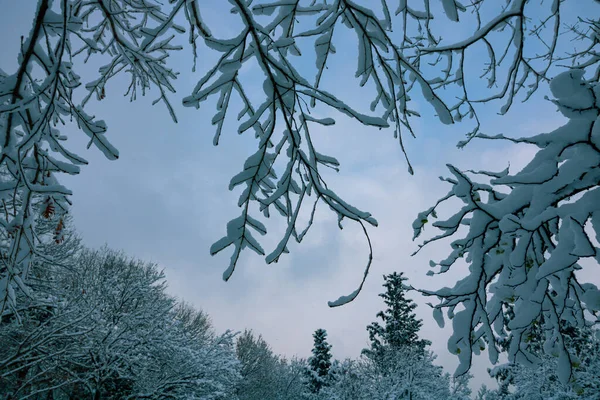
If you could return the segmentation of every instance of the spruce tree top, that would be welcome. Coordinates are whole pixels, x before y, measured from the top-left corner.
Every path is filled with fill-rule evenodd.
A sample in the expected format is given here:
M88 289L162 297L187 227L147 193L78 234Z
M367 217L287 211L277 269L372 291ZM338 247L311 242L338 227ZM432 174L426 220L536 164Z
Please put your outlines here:
M327 332L323 329L318 329L313 333L314 343L312 354L308 361L309 367L309 387L312 393L318 393L322 387L327 386L330 381L330 368L332 364L331 360L332 356L330 351L331 349L331 345L327 343Z
M313 356L308 360L312 370L316 372L320 376L326 376L328 373L331 366L331 360L332 356L330 350L332 346L327 341L327 333L325 329L317 329L313 335L314 341L314 346L312 350Z
M363 352L368 355L374 355L381 352L387 348L397 350L405 346L416 347L422 350L431 343L428 340L420 339L418 335L422 323L413 312L417 305L410 299L405 296L408 287L402 283L407 280L402 273L394 272L388 275L384 275L384 282L383 286L387 289L384 293L378 295L383 298L387 308L383 311L378 312L376 317L382 319L382 325L378 322L374 322L367 326L371 343L370 349L367 349Z

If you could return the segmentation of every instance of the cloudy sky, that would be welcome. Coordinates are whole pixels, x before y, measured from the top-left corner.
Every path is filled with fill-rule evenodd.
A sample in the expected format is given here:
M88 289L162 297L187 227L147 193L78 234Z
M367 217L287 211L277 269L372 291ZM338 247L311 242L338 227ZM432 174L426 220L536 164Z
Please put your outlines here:
M141 259L158 263L166 271L170 293L209 312L217 330L249 328L263 335L276 352L289 356L308 357L312 344L312 334L318 327L327 329L335 358L356 357L367 344L366 327L382 307L379 297L383 274L403 270L413 286L423 288L450 286L467 271L456 267L445 276L425 277L429 261L444 258L449 251L448 243L435 244L411 258L418 242L413 242L411 225L418 212L427 208L449 189L437 176L447 175L445 164L451 163L460 168L499 170L510 164L512 172L524 165L536 151L532 148L491 142L474 142L461 151L455 145L471 127L468 123L449 126L438 124L429 105L419 100L417 107L424 117L414 122L418 137L405 139L416 174L410 177L400 149L389 130L367 129L336 113L337 125L312 131L319 152L337 157L342 166L340 173L325 173L330 187L351 203L374 214L380 224L378 228L368 228L374 245L374 262L363 291L353 303L332 310L326 303L353 291L359 284L367 258L367 246L358 227L347 223L340 232L335 216L321 206L314 226L301 245L291 245L291 252L276 264L266 265L261 258L246 251L229 283L221 279L230 257L228 250L211 258L208 247L225 234L225 224L240 214L236 204L239 193L227 191L229 179L241 170L244 160L257 148L252 136L238 136L235 120L226 124L219 147L212 147L214 99L202 105L199 111L178 106L215 59L215 55L201 46L197 73L192 73L189 48L174 56L170 64L181 73L177 82L177 93L171 96L180 122L173 124L164 106L150 106L156 92L131 104L124 96L126 78L116 79L106 90L106 100L90 104L90 111L108 123L108 137L121 153L118 161L107 161L97 149L85 150L86 140L80 132L68 131L70 146L90 161L80 175L62 181L74 191L72 212L77 228L87 245L95 247L107 244ZM496 115L502 103L494 103L480 109L484 133L523 136L547 132L565 122L545 96L550 93L543 88L526 103L518 103L505 117ZM20 36L28 33L35 1L0 0L0 34L3 38L0 66L5 72L15 71ZM364 93L353 78L357 47L349 34L339 39L342 50L349 40L348 51L338 51L334 66L326 74L327 88L365 111ZM449 330L437 328L425 299L413 293L423 325L422 335L431 341L439 362L451 373L458 362L445 350ZM208 2L203 16L217 37L229 37L236 33L235 17L216 1ZM475 358L474 371L477 384L487 381L487 356ZM271 222L272 232L262 243L267 251L274 248L283 226ZM444 39L459 39L465 32L453 25L448 25ZM83 67L81 75L93 77L97 64ZM250 80L258 72L251 66L243 71ZM591 0L571 3L591 5Z

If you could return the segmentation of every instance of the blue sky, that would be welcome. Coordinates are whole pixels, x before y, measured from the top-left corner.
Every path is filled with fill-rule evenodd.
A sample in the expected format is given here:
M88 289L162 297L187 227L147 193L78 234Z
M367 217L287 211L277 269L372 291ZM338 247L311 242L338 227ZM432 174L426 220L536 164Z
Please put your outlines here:
M351 203L374 214L381 226L369 229L374 245L374 265L361 295L351 304L330 310L326 302L353 291L360 282L368 251L359 227L348 224L340 231L335 217L321 206L315 225L301 245L291 245L291 254L284 256L278 264L266 265L261 258L246 252L229 283L220 278L231 256L226 251L212 258L207 249L225 233L225 223L238 215L237 192L227 191L229 179L241 169L244 161L256 146L251 135L238 136L235 121L226 123L219 147L212 147L214 127L210 125L215 101L206 102L199 110L183 108L180 104L215 58L205 47L199 47L198 73L192 74L189 48L173 56L171 63L181 74L176 83L177 93L171 96L180 122L173 125L164 106L150 106L155 91L131 104L124 96L126 81L120 77L107 87L105 100L89 104L91 112L108 122L108 137L121 153L118 161L108 161L95 149L85 150L86 140L78 131L68 131L70 146L90 161L78 176L62 180L74 192L72 216L86 244L93 247L107 244L141 259L158 263L167 273L170 293L209 312L217 330L250 328L263 335L277 353L308 357L312 344L312 332L318 328L327 329L335 358L356 357L367 344L366 326L383 306L377 294L381 292L382 274L403 270L415 287L432 288L453 284L467 269L450 271L450 276L425 277L430 259L438 260L448 254L447 242L432 246L413 258L409 256L418 246L412 239L412 223L417 214L445 194L449 187L436 178L446 174L446 162L464 168L498 170L510 164L513 171L524 165L536 150L529 147L477 141L460 151L455 145L470 128L463 124L448 126L437 123L430 106L417 97L417 107L424 117L414 122L418 138L404 138L416 174L410 177L403 157L391 131L365 128L338 114L336 126L312 130L319 152L337 157L342 165L340 173L325 173L331 188ZM565 121L544 97L549 92L543 87L528 103L516 105L506 116L498 116L499 102L481 108L484 133L504 133L511 136L526 136L551 130ZM0 0L0 34L4 39L0 67L7 72L15 69L20 35L27 35L35 2ZM338 54L325 79L330 90L366 111L364 92L352 78L355 67L355 43L340 37ZM416 314L424 320L423 336L432 341L439 363L451 373L458 362L445 350L449 329L438 329L423 298L413 295L419 306ZM204 18L216 36L227 37L235 34L235 17L215 1L207 3ZM487 379L487 356L475 360L476 386ZM465 32L446 22L440 22L445 39L460 39ZM272 223L273 233L263 241L265 249L273 249L283 226ZM95 66L82 67L82 76L94 77ZM251 66L245 72L250 81L256 72ZM307 58L305 68L313 66L313 58Z

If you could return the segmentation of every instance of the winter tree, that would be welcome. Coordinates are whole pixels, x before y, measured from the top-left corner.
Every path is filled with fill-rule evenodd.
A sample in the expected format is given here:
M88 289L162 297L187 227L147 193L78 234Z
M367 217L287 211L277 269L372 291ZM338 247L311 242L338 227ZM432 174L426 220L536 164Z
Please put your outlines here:
M401 352L394 352L386 353L384 359L377 362L364 356L358 360L345 364L339 377L329 386L322 390L322 398L333 400L369 400L402 399L422 400L435 399L452 399L451 395L448 374L443 373L442 367L432 364L436 357L430 352L421 350L417 348L411 348ZM386 366L385 370L381 368L382 363Z
M492 361L498 361L497 340L507 336L499 321L503 304L514 297L515 318L508 338L510 359L525 363L531 357L522 347L533 320L545 315L546 348L560 353L561 381L571 378L570 357L559 328L562 318L583 326L586 319L598 321L599 292L594 284L577 279L580 258L597 258L598 252L587 233L598 233L598 141L599 19L583 11L571 24L564 24L570 3L592 8L593 1L472 0L466 4L453 0L439 2L402 0L393 10L387 0L376 4L349 0L263 1L233 0L218 3L224 12L232 11L238 18L240 30L230 38L216 38L202 18L205 3L197 0L176 0L165 3L154 0L38 0L29 35L22 40L16 71L0 71L0 250L0 315L19 310L17 291L29 296L32 264L46 256L35 233L36 205L45 203L63 212L69 209L71 191L59 183L63 174L77 174L87 160L70 150L62 124L74 124L111 160L119 155L107 138L107 124L86 111L88 103L106 98L112 77L128 73L132 82L124 91L133 99L153 87L175 121L175 110L169 99L177 74L169 64L169 54L182 48L180 35L185 34L192 52L213 51L220 56L183 100L183 106L199 107L212 97L216 98L214 143L218 144L225 120L238 118L238 133L254 132L257 147L230 182L231 190L241 186L240 214L227 224L226 234L209 249L213 255L229 247L233 253L223 278L229 279L246 248L264 256L267 263L276 262L287 251L291 240L302 242L313 221L301 227L298 216L306 209L314 217L317 206L326 206L340 221L351 220L364 230L370 251L363 279L355 291L329 304L336 307L356 298L371 266L373 247L366 227L378 225L375 217L343 200L323 179L322 168L340 168L334 156L321 153L311 138L315 126L334 124L331 113L341 112L361 125L389 130L403 148L403 136L415 134L416 102L427 103L444 125L467 120L462 147L475 138L529 143L539 147L539 154L518 174L462 171L450 166L452 191L439 202L456 196L464 205L449 219L434 224L443 232L432 240L459 235L458 226L467 225L469 234L453 241L450 257L437 263L445 273L457 259L464 257L471 274L453 287L425 293L442 299L433 312L438 321L444 308L455 329L448 348L460 358L459 376L470 368L472 353L486 344ZM518 98L526 100L554 77L551 86L557 108L571 120L564 128L525 139L485 133L477 112L486 104L504 101L499 113L506 113ZM327 88L328 67L335 56L334 40L342 34L353 34L358 45L356 79L371 102L369 110L360 110ZM287 226L274 248L266 251L255 236L268 234L262 219L273 215ZM252 63L260 67L252 82L262 82L262 100L251 101L239 70ZM103 64L95 78L84 82L78 73L81 64L92 58ZM442 18L469 34L456 42L444 42ZM436 215L436 206L419 215L414 225L416 237L425 223ZM315 68L305 68L306 42L314 46ZM487 83L482 89L478 71ZM473 175L492 180L481 183ZM233 111L235 99L242 109Z
M171 328L161 337L160 345L151 346L144 359L140 360L139 370L134 371L137 377L134 388L128 398L178 398L224 400L234 398L236 386L241 378L239 371L239 363L235 356L234 345L235 336L230 330L222 334L216 334L209 321L207 314L185 304L178 304L175 308L175 313L170 315Z
M237 399L244 400L258 400L263 399L286 400L299 399L308 394L305 379L305 374L307 366L305 360L295 359L288 360L274 353L268 344L261 335L256 336L252 331L246 330L236 338L236 355L241 365L240 373L242 378L237 385L236 392Z
M493 390L488 389L486 385L482 385L482 386L479 390L475 398L475 400L495 400L500 399L496 395Z
M29 285L31 289L30 293L16 292L21 307L17 310L7 310L0 318L0 394L11 396L21 390L26 393L30 386L36 386L39 381L50 380L59 364L69 356L68 351L58 351L77 337L77 326L81 321L72 311L67 319L64 314L67 305L64 300L65 288L59 284L66 272L75 268L74 258L82 251L80 240L71 227L69 217L64 222L63 241L53 240L53 233L56 221L48 212L45 217L37 217L36 233L41 239L38 245L44 248L44 252L56 262L50 263L38 258L31 266ZM60 391L61 386L73 384L74 380L64 378L62 384L55 388ZM43 393L44 385L36 389ZM29 373L34 370L34 374Z
M275 389L273 383L276 367L279 361L277 356L273 352L262 336L255 337L252 331L246 330L236 338L236 355L241 365L241 372L242 377L238 391L238 397L241 399L247 399L274 398L273 392Z
M323 329L317 329L313 335L314 343L312 351L312 355L308 360L308 383L311 393L317 393L324 387L330 384L332 377L330 370L332 363L331 345L327 341L327 332Z
M287 364L274 353L260 334L257 338L252 331L246 330L236 339L236 354L241 366L240 372L242 377L237 388L237 395L240 400L248 399L249 400L271 398L275 399L278 398L281 390L283 374L285 375Z
M362 351L364 357L357 363L360 373L362 398L384 399L389 398L426 399L431 398L451 398L449 378L440 367L433 364L435 357L427 348L430 342L419 337L419 333L422 323L413 312L417 305L406 296L408 286L404 284L407 279L399 272L383 276L385 292L379 295L384 301L386 309L377 313L377 317L383 322L374 322L367 326L371 345ZM468 383L468 376L464 375L464 383ZM457 388L456 394L463 390Z
M158 399L176 396L182 398L225 399L232 394L239 378L237 361L234 355L232 334L217 335L213 333L203 313L175 303L165 292L164 276L154 265L128 259L123 254L104 249L99 251L82 250L70 263L71 269L52 269L55 276L45 289L35 291L38 296L46 295L46 304L21 313L21 321L6 317L1 321L0 338L0 394L9 398L97 398L116 399L139 398Z
M324 387L319 393L319 399L336 400L347 400L360 399L364 391L365 382L359 368L361 361L348 359L341 362L334 360L331 369L335 379L329 385Z
M417 318L413 311L417 306L412 300L406 297L408 287L403 283L407 280L402 273L394 273L383 276L385 292L378 295L385 301L386 309L377 313L377 318L381 319L382 325L376 321L367 326L370 342L370 348L362 350L364 354L375 360L384 356L386 352L399 352L407 348L416 349L422 351L431 343L427 340L419 338L419 331L423 322Z
M280 367L278 371L277 379L278 383L277 386L279 389L276 398L278 400L288 400L303 399L311 395L306 383L306 375L307 363L306 359L294 357L288 360L284 358L280 357Z
M470 374L464 374L459 376L451 378L450 386L450 390L451 394L449 399L454 400L470 400L471 398L472 391L469 386L470 379L474 377Z

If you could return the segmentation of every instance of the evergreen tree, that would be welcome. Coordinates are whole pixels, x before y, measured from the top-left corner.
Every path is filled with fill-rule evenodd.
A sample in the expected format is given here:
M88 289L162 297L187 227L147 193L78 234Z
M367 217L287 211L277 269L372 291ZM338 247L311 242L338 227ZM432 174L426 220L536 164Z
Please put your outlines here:
M327 386L330 380L330 368L332 364L331 360L332 356L330 351L332 346L327 341L327 332L323 329L317 329L313 335L314 341L314 345L312 351L312 356L308 359L309 367L309 385L311 392L318 393L322 387Z
M376 322L371 323L367 328L371 344L369 349L364 349L362 352L370 358L377 359L381 359L386 350L391 350L396 351L406 347L416 348L422 351L431 343L428 340L420 339L418 333L422 325L422 321L417 318L413 311L417 305L410 299L406 297L406 286L402 283L408 279L403 277L403 273L395 273L384 275L385 282L383 285L387 291L378 295L383 298L387 308L383 311L378 312L376 317L381 319L382 323Z

